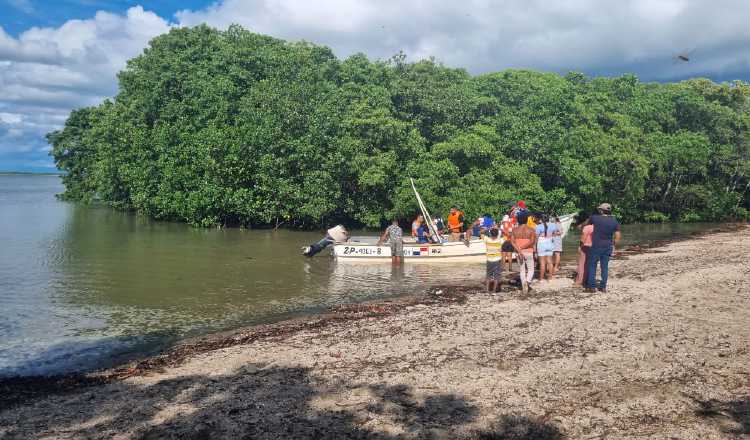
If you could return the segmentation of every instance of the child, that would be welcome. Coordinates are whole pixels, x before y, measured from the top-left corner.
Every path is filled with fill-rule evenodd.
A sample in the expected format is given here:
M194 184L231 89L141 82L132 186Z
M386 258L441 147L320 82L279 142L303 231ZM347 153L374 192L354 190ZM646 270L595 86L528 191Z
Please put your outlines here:
M489 236L484 237L486 248L487 264L486 262L487 290L489 292L499 292L501 285L502 266L501 261L501 249L502 241L499 237L499 230L493 227L489 232Z

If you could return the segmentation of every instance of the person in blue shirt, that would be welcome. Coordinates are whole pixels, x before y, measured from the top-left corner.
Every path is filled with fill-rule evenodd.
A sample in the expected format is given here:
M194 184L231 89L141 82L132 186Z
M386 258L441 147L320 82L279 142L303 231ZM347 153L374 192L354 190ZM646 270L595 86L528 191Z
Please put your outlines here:
M430 233L429 228L425 221L421 221L416 230L416 242L421 244L422 243L430 243Z
M491 215L486 213L482 218L482 228L485 232L486 233L491 229L492 229L495 224L495 223Z
M470 230L466 232L467 237L466 239L468 240L472 238L481 238L483 231L483 218L479 216L474 222L470 228Z
M591 293L596 292L597 287L601 293L606 293L607 289L608 273L608 266L609 260L613 253L614 247L621 239L620 226L619 222L612 216L612 206L608 203L602 203L598 208L599 215L593 215L584 224L592 224L594 227L592 235L592 244L587 256L586 263L587 277L585 291ZM598 287L596 283L596 269L598 264L601 268L601 280Z

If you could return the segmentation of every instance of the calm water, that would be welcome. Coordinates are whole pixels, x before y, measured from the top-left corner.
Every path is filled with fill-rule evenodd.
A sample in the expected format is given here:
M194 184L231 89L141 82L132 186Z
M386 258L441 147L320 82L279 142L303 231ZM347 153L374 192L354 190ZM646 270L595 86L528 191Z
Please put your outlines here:
M320 238L321 232L266 231L197 229L181 224L149 221L143 217L116 212L106 208L85 207L58 201L53 196L63 190L57 176L28 176L0 175L0 375L57 373L109 365L159 348L181 337L277 319L293 314L317 310L339 303L422 291L432 285L475 282L483 277L484 264L438 265L413 264L394 270L387 264L338 264L326 255L309 260L299 256L299 247ZM623 228L626 242L663 238L705 228L701 225L636 225ZM574 256L576 238L566 239L567 255Z

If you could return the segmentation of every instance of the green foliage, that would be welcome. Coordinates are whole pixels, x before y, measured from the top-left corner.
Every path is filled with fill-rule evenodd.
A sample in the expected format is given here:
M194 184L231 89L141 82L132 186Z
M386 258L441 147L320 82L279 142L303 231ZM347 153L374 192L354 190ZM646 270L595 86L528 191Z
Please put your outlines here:
M681 222L688 223L695 222L699 222L703 220L703 219L699 213L692 211L686 211L680 214L679 221Z
M734 219L738 221L746 221L750 220L750 210L740 207L735 210L734 215Z
M661 212L655 211L648 211L643 216L643 221L650 223L662 223L669 222L670 219L669 216Z
M232 26L225 32L202 26L177 29L158 37L119 74L119 95L97 106L72 111L63 129L47 135L58 168L64 170L65 198L84 201L100 200L120 209L133 209L155 218L189 222L201 226L223 225L317 227L339 221L376 227L393 217L411 217L417 209L408 178L414 177L428 207L440 214L456 203L471 218L486 213L501 215L509 201L524 199L532 208L560 214L578 210L590 211L603 200L614 204L617 215L626 221L747 219L750 207L750 86L743 82L717 84L701 78L674 84L640 83L633 74L615 78L589 78L575 71L565 76L522 70L511 70L472 77L465 70L448 68L430 59L408 64L402 53L385 62L371 61L361 53L339 61L328 48L306 43L290 43Z

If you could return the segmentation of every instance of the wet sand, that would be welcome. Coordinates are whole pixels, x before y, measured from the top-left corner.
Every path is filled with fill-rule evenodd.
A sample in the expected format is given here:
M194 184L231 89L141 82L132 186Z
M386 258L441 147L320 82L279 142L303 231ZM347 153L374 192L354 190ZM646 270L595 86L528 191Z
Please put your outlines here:
M428 438L677 438L681 439L746 438L750 433L750 281L750 228L745 227L648 249L633 248L611 263L609 294L586 294L565 277L540 284L527 296L512 290L493 296L472 288L436 290L427 295L368 304L343 306L326 314L189 341L159 356L103 373L46 379L35 378L0 382L0 437L5 438Z

